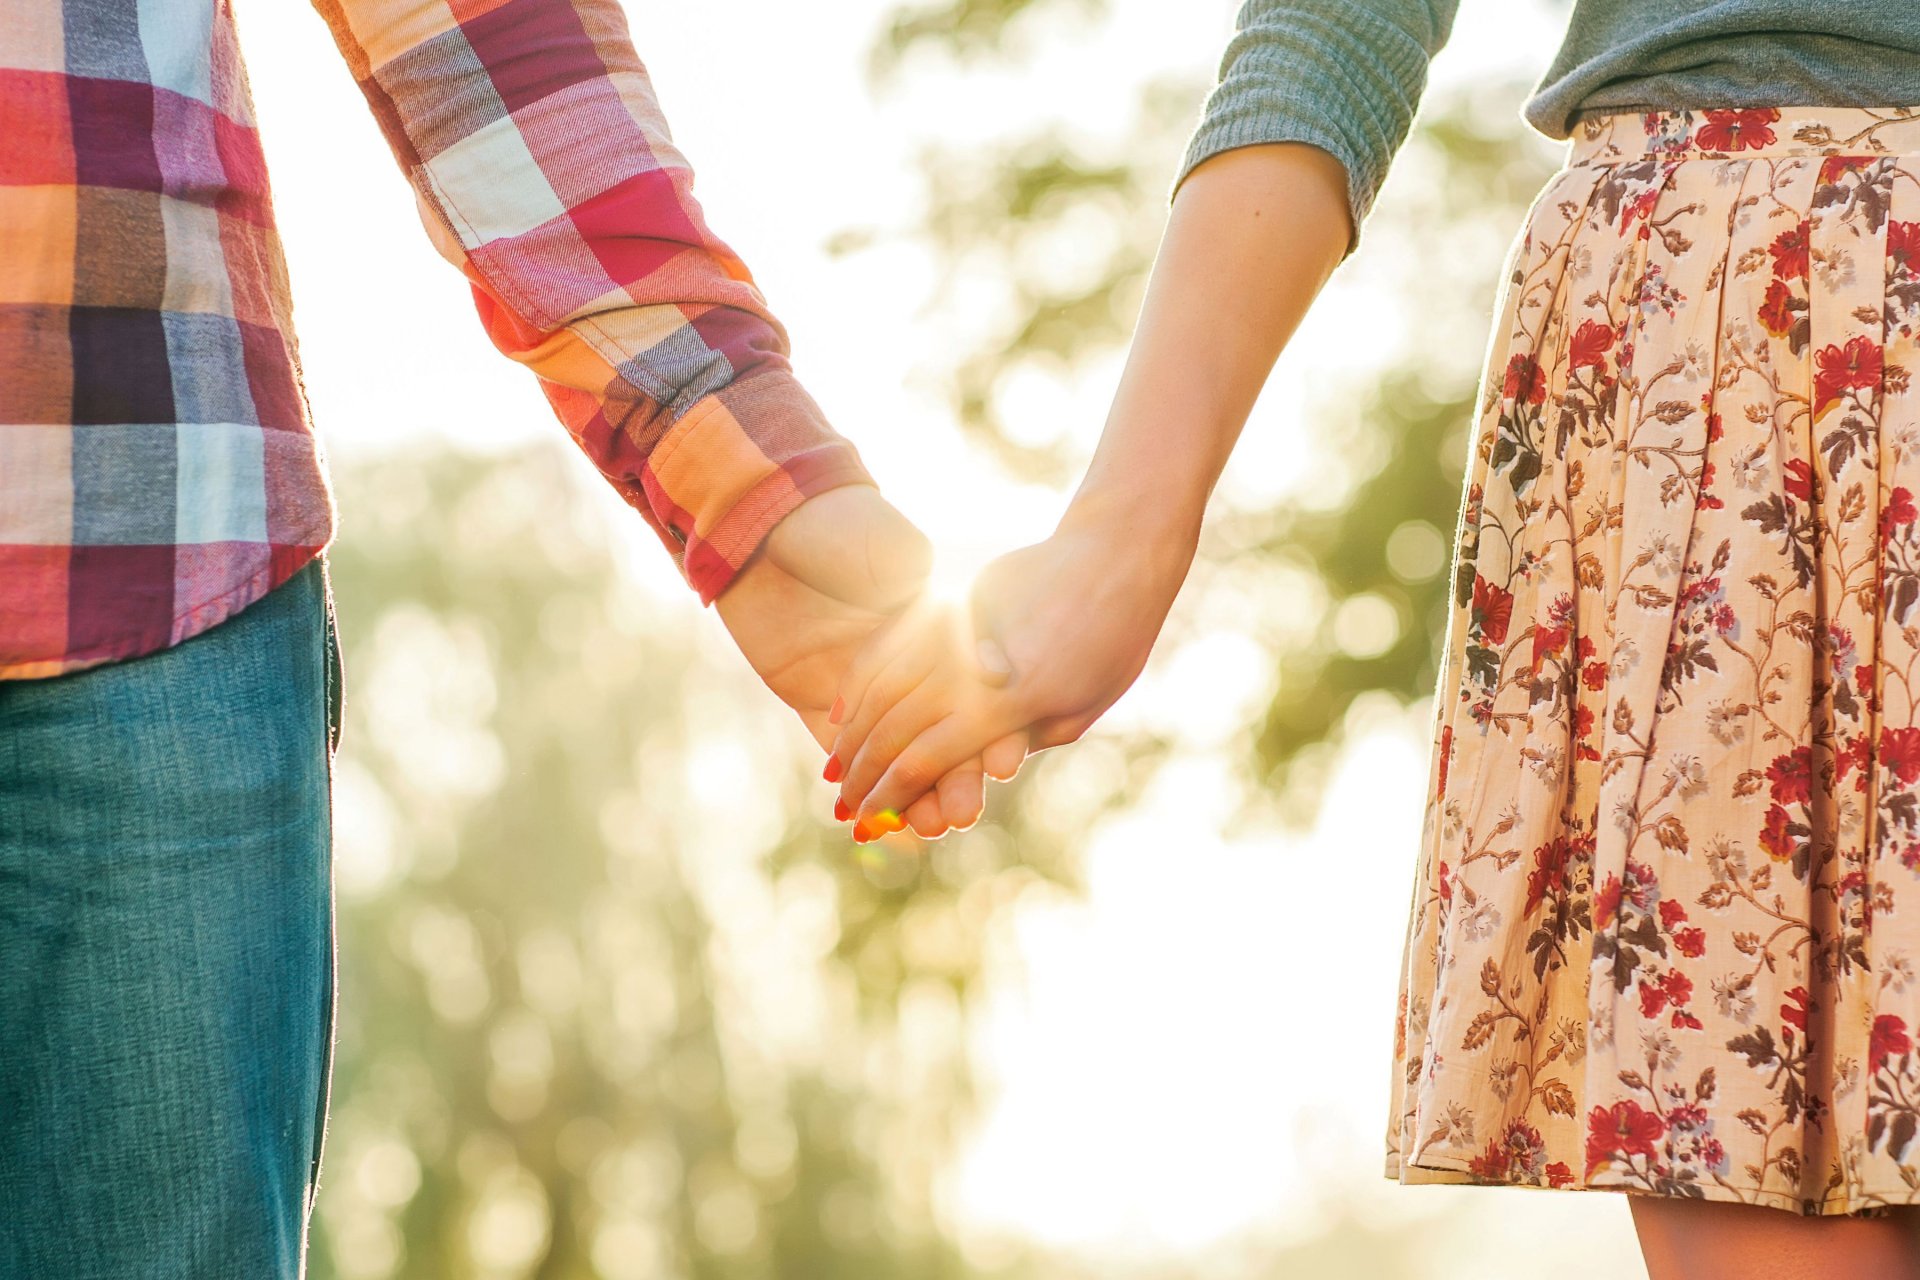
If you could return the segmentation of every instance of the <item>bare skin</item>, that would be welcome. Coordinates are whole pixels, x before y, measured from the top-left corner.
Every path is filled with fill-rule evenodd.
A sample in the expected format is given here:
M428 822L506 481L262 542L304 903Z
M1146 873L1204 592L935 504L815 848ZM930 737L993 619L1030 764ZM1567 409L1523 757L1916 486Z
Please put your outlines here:
M1809 1218L1772 1208L1716 1202L1633 1196L1628 1198L1650 1280L1920 1280L1920 1211L1900 1208L1879 1219L1849 1217Z

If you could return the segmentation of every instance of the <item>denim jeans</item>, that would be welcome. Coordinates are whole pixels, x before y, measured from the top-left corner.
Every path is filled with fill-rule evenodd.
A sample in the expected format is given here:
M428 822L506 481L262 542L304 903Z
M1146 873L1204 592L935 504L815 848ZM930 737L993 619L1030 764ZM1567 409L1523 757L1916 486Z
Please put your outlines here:
M252 1279L299 1276L319 1160L331 1059L334 991L329 776L338 723L338 666L324 566L318 561L234 618L166 651L53 679L0 683L0 1277L10 1280Z

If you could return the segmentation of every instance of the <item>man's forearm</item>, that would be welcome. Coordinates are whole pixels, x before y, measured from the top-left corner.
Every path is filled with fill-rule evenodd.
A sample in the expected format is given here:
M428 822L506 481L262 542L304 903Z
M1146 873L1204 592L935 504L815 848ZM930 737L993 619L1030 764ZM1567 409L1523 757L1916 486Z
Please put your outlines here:
M1224 151L1193 170L1178 192L1151 276L1136 335L1099 447L1073 503L1068 519L1119 517L1132 524L1197 530L1202 512L1273 363L1351 242L1352 229L1344 170L1329 153L1305 144L1281 142Z

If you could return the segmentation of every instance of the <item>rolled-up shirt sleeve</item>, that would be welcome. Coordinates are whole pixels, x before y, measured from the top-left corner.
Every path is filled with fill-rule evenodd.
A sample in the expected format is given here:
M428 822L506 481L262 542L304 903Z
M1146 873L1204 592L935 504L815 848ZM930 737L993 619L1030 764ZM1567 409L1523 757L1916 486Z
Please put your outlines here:
M1429 62L1447 40L1456 8L1455 0L1244 0L1212 90L1177 175L1174 191L1197 165L1219 153L1243 146L1277 142L1304 142L1328 151L1345 166L1354 232L1350 253L1393 157L1406 138L1425 86Z
M315 0L409 180L433 245L468 279L484 327L499 351L531 369L567 430L610 483L653 525L704 603L718 597L777 522L807 498L828 488L870 480L853 446L835 432L791 371L788 337L740 259L706 226L687 159L677 150L615 0Z

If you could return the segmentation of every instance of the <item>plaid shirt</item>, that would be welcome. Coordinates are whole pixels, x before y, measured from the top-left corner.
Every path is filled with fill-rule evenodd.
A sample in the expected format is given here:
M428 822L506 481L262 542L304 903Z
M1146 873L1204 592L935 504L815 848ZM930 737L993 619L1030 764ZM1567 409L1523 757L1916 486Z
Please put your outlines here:
M158 650L210 627L266 594L323 549L334 532L331 499L301 390L285 272L229 0L6 0L0 31L0 679L41 677ZM868 479L852 447L833 432L788 368L786 338L743 265L708 229L615 0L315 0L411 183L433 246L465 274L493 344L534 372L564 426L609 481L657 530L704 602L716 597L777 521L812 493Z

